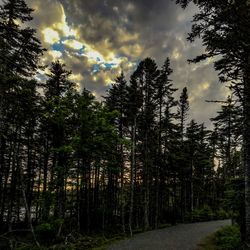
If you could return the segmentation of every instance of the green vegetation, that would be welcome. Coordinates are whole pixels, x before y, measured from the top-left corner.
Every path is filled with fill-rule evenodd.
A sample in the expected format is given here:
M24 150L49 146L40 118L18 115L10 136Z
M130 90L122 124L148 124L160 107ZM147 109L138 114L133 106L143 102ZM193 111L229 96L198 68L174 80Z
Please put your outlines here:
M231 213L228 212L221 208L218 210L213 211L209 206L204 206L203 208L199 208L195 209L194 210L189 216L188 219L193 222L201 222L213 220L220 220L227 219L231 218Z
M243 249L242 246L239 227L234 225L235 226L226 226L219 230L213 234L207 237L204 241L200 243L198 249L196 250L238 250Z
M73 234L69 234L63 241L59 238L54 237L53 244L45 245L39 247L35 246L32 242L32 235L25 234L25 236L23 235L15 236L11 242L12 246L17 250L55 250L53 249L60 250L81 250L85 249L98 250L106 249L107 246L117 241L125 238L125 236L119 235L114 235L111 237L107 237L100 235L86 236L75 233ZM10 249L10 242L4 243L4 241L0 241L1 243L1 249ZM38 235L39 237L39 233L37 231Z

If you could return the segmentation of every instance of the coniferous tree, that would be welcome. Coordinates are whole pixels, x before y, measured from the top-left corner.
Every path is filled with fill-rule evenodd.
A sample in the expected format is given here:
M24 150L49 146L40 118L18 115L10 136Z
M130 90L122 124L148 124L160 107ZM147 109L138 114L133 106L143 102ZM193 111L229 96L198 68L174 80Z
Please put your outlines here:
M129 219L129 227L131 237L134 223L135 220L137 225L139 220L138 215L139 211L135 209L135 188L137 191L137 172L138 170L137 165L138 161L137 157L138 153L137 147L138 137L138 125L139 113L142 107L143 99L142 91L139 80L139 72L135 71L131 76L130 80L130 84L127 88L127 105L126 116L128 120L128 124L131 141L130 159L131 163L130 170L130 196Z
M65 193L67 170L67 163L68 153L69 147L67 146L70 138L70 130L68 126L68 122L70 118L71 107L68 102L71 101L71 95L74 90L73 88L74 84L68 79L71 73L71 72L64 69L65 65L60 63L61 62L57 61L51 65L50 69L50 73L48 75L48 79L45 85L46 106L47 110L46 111L48 115L47 120L48 127L47 127L51 134L50 151L52 151L51 160L52 164L51 169L51 185L50 190L51 192L55 190L56 194L55 200L56 202L54 213L60 218L64 218L65 208ZM49 212L49 208L46 210Z
M181 150L184 154L185 151L184 143L185 129L185 123L187 119L189 107L188 95L186 86L184 87L181 94L178 105L178 114L180 121L180 131L182 144L181 145ZM186 220L185 219L185 215L187 211L187 183L186 172L187 168L189 168L186 164L185 159L185 155L183 154L180 159L181 159L182 170L181 168L180 171L180 176L182 185L181 190L181 194L183 202L181 206L182 208L182 221Z
M199 12L194 17L194 22L193 27L188 39L192 42L197 38L201 37L206 48L206 53L203 54L191 61L198 62L207 58L220 56L214 63L215 69L219 71L221 81L226 82L231 81L233 90L234 90L242 103L243 111L243 163L245 174L245 209L246 213L245 220L246 227L245 240L247 245L250 245L250 164L250 140L249 136L250 130L250 76L249 72L250 62L250 53L249 38L250 31L249 27L250 7L248 0L224 1L212 1L204 0L200 1L180 0L175 1L180 4L185 8L190 2L194 2L199 8Z
M126 104L127 98L127 83L124 75L122 71L121 75L116 78L115 82L116 82L109 91L107 96L106 99L106 103L107 107L111 110L115 110L119 112L118 118L116 122L116 125L118 132L120 140L120 143L117 143L117 149L118 161L120 166L121 190L120 194L121 200L120 198L121 208L121 219L123 231L125 234L125 211L124 188L124 171L126 159L125 151L124 146L122 140L125 138L126 134L126 110L127 102Z
M166 162L164 162L163 139L163 130L164 110L169 110L166 112L171 112L171 107L172 109L175 103L173 96L174 92L178 89L173 88L173 84L171 79L169 78L173 71L170 67L170 61L168 57L165 61L155 85L155 95L156 111L157 123L156 128L157 126L158 135L157 150L155 160L155 166L156 170L155 171L155 220L154 218L155 228L159 227L158 226L160 192L159 187L160 189L160 175L161 169L165 167Z
M32 76L38 67L38 61L43 51L39 41L35 36L35 30L28 28L22 28L21 26L28 21L32 20L31 14L32 10L28 7L24 1L18 0L4 1L0 8L0 73L0 143L1 155L0 170L4 176L2 183L2 177L0 182L2 188L1 193L6 191L7 195L3 194L1 198L1 221L5 210L7 196L8 178L12 179L11 183L13 194L9 197L8 214L8 225L11 229L13 219L12 214L13 200L15 196L15 190L20 186L24 186L27 180L27 189L25 190L28 195L27 197L26 216L29 214L31 203L34 181L33 176L36 164L34 156L34 129L32 129L32 125L36 126L35 118L39 112L34 114L35 101L30 102L36 94L37 82L23 79L20 77ZM9 115L11 110L15 112L12 105L15 101L19 101L15 110L18 109L22 112L33 115L33 121L29 120L24 121L21 114L17 117L10 119ZM27 170L20 167L20 161L27 161ZM15 161L11 155L15 147L18 150L14 152ZM19 125L22 120L27 128ZM24 147L27 147L27 154L21 152L24 152ZM20 95L25 92L27 99ZM19 157L18 154L26 155L28 157ZM31 103L30 107L26 106L26 102ZM25 140L25 143L20 143L19 140ZM29 178L25 179L26 171ZM17 100L13 99L16 94ZM9 153L8 160L5 159ZM14 140L10 139L13 135Z
M140 136L142 141L141 148L141 152L143 168L143 175L144 195L143 199L144 207L144 230L148 229L150 224L150 188L152 181L151 177L153 172L153 156L155 148L151 146L156 145L155 138L155 132L153 128L155 127L155 120L154 116L156 105L153 99L154 97L154 87L159 76L159 71L155 62L151 58L147 58L139 64L138 69L140 77L140 83L142 88L143 96L143 102L140 123L139 122L140 132Z
M31 14L33 10L28 7L24 0L6 0L0 8L0 13L1 41L2 45L0 51L0 56L1 74L7 75L15 73L19 74L22 76L29 76L33 74L38 68L38 63L39 59L43 52L40 42L35 36L35 30L27 27L22 29L21 24L22 24L32 20Z
M182 138L182 140L184 139L185 127L185 122L187 118L187 113L189 109L189 105L187 89L188 88L184 87L181 94L179 102L178 111L180 118L180 126Z
M195 159L197 159L198 148L198 144L200 137L200 133L199 135L200 130L200 126L193 120L191 120L191 121L187 128L187 132L186 134L187 140L185 143L188 156L187 167L185 172L186 172L187 179L186 179L187 197L188 211L192 213L194 209L194 179L195 163Z
M239 130L242 124L242 112L240 107L235 105L235 104L229 96L224 105L222 105L221 110L217 112L218 114L216 117L211 119L215 125L217 130L217 135L220 142L219 150L220 148L221 159L223 163L222 168L223 166L223 177L224 181L228 180L228 179L236 177L236 171L235 167L233 163L233 157L234 153L240 145L241 141L241 135L240 137L241 132Z

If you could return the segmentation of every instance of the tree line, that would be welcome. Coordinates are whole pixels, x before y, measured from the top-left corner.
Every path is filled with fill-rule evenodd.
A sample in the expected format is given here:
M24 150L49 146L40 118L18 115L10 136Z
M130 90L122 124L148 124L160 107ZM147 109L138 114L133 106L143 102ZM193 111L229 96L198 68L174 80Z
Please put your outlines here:
M75 83L70 80L71 71L60 61L51 62L45 81L38 81L35 76L39 67L39 60L45 52L35 34L35 30L20 24L32 20L32 11L23 0L6 0L0 8L0 178L0 231L5 235L23 229L30 230L37 245L43 236L51 243L75 231L84 234L103 233L128 233L132 235L134 230L156 228L163 224L221 218L227 217L232 210L239 221L244 222L244 206L241 195L238 203L234 201L234 193L241 188L244 172L241 163L247 164L247 136L248 122L247 101L248 91L244 91L248 71L232 63L236 58L224 49L218 37L212 37L218 33L210 33L211 29L203 30L201 25L194 26L190 39L205 32L203 39L209 54L197 59L202 59L222 51L226 55L215 64L221 74L221 80L236 79L236 72L245 79L245 85L237 78L238 82L231 85L234 95L225 101L216 117L212 118L214 130L210 131L203 124L199 124L189 116L188 88L184 87L179 98L175 98L177 89L171 78L172 71L169 57L160 68L153 59L147 58L141 61L128 80L122 71L101 101L96 100L92 93L85 89L80 92L76 90ZM195 18L197 22L205 20L219 8L219 14L225 10L223 3L227 6L227 11L233 11L232 3L221 1L200 1L201 7L207 11L212 3L211 12L198 14ZM226 20L225 26L236 20ZM245 100L245 105L233 99ZM245 145L243 155L241 151L241 144ZM209 19L208 27L215 24ZM243 134L240 129L243 125L245 129ZM224 29L224 25L216 28ZM232 47L235 53L237 47Z

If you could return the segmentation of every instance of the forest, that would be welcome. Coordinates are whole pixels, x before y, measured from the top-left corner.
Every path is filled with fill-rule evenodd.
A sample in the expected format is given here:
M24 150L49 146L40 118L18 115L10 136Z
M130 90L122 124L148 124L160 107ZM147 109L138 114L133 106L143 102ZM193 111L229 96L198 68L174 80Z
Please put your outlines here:
M229 1L225 0L176 1L185 9L191 1L198 6L198 13L194 16L193 27L188 39L191 43L197 38L201 38L206 49L206 53L193 59L189 63L197 63L208 58L215 58L215 68L218 72L220 81L228 85L231 93L226 100L208 100L207 105L221 102L221 107L211 119L213 126L212 130L190 118L189 91L187 87L178 91L182 94L177 98L175 82L171 78L173 71L169 56L161 66L152 58L146 58L139 62L133 73L129 77L122 70L100 101L88 90L77 91L75 82L70 79L71 71L60 59L47 66L46 80L41 81L36 78L37 70L42 69L40 61L45 51L36 35L36 30L29 27L33 10L28 7L24 0L5 0L0 7L0 249L44 249L56 245L62 249L86 249L78 247L66 248L67 243L76 241L75 238L100 235L107 237L118 235L132 236L136 231L145 231L179 223L194 222L232 218L233 222L240 226L241 236L247 250L250 243L250 52L250 2L246 0ZM89 250L88 242L82 242Z

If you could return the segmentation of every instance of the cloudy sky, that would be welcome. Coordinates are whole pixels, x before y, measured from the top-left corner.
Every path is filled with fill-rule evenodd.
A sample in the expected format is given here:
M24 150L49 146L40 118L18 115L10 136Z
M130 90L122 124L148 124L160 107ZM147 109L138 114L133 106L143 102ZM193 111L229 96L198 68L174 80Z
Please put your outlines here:
M200 40L192 44L186 41L187 34L190 30L192 17L197 9L191 5L184 11L171 0L51 0L27 0L28 5L35 9L34 18L31 25L37 29L37 35L41 40L44 47L48 49L43 59L45 64L57 59L63 60L69 69L73 71L72 79L79 84L79 88L85 87L90 90L98 97L104 94L107 89L122 69L128 77L135 68L139 61L147 57L152 57L160 67L168 56L171 60L171 66L174 71L172 77L175 87L179 89L177 95L179 95L183 87L187 86L191 105L190 116L200 122L205 122L209 126L209 118L215 116L218 105L206 103L205 100L225 99L228 94L227 89L219 83L211 61L207 61L196 65L186 63L188 58L193 58L204 50Z

